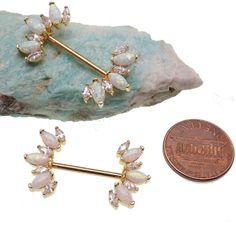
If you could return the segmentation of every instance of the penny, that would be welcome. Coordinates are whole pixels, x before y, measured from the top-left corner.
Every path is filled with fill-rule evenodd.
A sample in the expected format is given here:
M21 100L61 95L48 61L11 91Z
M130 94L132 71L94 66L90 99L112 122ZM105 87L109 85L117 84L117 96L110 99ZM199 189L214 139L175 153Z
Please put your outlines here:
M194 180L203 181L212 180L222 176L229 170L233 163L234 157L234 147L228 135L219 127L207 121L194 119L189 120L185 120L178 123L171 127L164 138L163 149L166 161L172 169L182 176Z

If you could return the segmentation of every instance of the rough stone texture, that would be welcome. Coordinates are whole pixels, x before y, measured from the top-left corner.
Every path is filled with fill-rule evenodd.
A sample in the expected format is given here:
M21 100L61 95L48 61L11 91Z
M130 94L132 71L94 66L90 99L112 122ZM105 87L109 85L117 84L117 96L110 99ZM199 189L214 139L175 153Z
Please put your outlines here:
M179 59L171 46L163 41L155 41L151 39L149 34L137 31L137 29L127 26L115 27L107 27L89 26L76 23L71 23L67 26L54 33L54 37L65 43L99 65L106 70L110 69L111 64L110 60L111 52L115 47L125 43L130 44L130 51L138 53L139 57L138 63L131 67L131 72L127 79L131 86L132 90L128 93L116 90L113 98L107 94L104 107L100 110L91 99L87 105L83 102L81 93L85 84L90 82L93 78L98 77L98 75L69 55L60 50L53 45L45 44L46 57L39 64L28 64L16 49L16 44L24 41L24 36L28 31L28 27L24 24L22 15L0 11L0 115L25 116L35 116L53 119L78 121L79 120L92 120L110 116L125 112L137 107L153 105L176 95L182 90L195 88L201 85L202 81L196 73Z

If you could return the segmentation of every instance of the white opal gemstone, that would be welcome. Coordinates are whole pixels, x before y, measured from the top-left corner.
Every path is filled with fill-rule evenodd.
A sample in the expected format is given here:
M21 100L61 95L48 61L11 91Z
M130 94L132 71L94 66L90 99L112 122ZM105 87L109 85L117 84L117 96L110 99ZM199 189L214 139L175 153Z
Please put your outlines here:
M137 160L142 154L143 151L142 148L134 148L130 149L124 152L124 153L121 158L121 160L127 163L133 162Z
M47 146L53 149L56 149L60 147L60 144L56 136L46 131L42 130L41 129L40 133L43 143Z
M114 73L117 73L123 75L128 75L129 73L129 69L126 68L121 66L113 66L111 71Z
M129 48L127 44L120 46L115 48L112 52L112 55L116 56L114 55L119 55L119 54L127 52L128 48Z
M63 23L67 24L71 21L70 20L71 17L69 8L66 6L65 5L64 10L62 14Z
M42 61L43 55L43 51L38 51L30 53L26 58L25 56L25 59L26 61L34 63L39 62L41 59Z
M134 205L134 201L133 200L132 195L124 185L120 183L120 184L115 187L115 191L119 200L124 204L129 206L133 206Z
M40 189L44 187L49 184L52 180L52 175L49 171L45 171L47 172L44 172L40 174L35 177L30 185L31 188L34 189Z
M132 182L133 183L138 184L142 184L147 182L150 177L143 173L139 171L135 170L131 170L131 171L126 172L126 179Z
M93 82L90 87L91 87L91 93L94 100L100 108L103 107L104 102L105 98L105 91L103 86L102 85L101 81L100 81L96 79L94 79Z
M64 132L58 127L55 127L55 133L57 138L60 143L64 143L66 141Z
M118 89L122 90L126 90L129 86L129 85L126 80L123 76L117 73L110 73L109 72L108 77L113 86L117 88Z
M56 25L61 23L62 17L61 11L59 9L55 4L56 3L51 2L49 8L49 17L52 23Z
M48 156L42 153L33 153L29 154L26 154L25 157L26 161L33 165L38 166L47 166L48 162Z
M130 144L130 142L128 139L126 142L121 144L117 151L117 155L119 156L123 155L125 151L129 148Z
M17 46L17 47L22 53L29 54L33 52L40 51L41 43L37 41L26 41L18 45Z
M118 66L124 66L124 67L128 66L132 64L136 61L137 57L137 55L134 55L136 54L125 52L127 53L123 53L115 56L112 58L113 65L114 64Z
M117 208L119 204L119 200L116 193L113 192L113 190L110 190L109 193L109 201L112 206L116 208Z
M31 32L32 31L34 33L39 34L39 35L43 33L46 29L43 23L40 22L40 20L31 18L27 18L25 21L28 26Z

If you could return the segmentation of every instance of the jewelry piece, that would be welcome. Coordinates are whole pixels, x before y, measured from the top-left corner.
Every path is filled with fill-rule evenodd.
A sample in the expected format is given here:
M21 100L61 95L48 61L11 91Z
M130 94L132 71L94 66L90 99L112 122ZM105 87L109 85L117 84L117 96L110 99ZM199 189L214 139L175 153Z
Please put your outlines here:
M63 131L57 127L55 127L55 135L52 134L44 130L40 130L40 134L43 142L45 146L38 145L39 152L35 153L25 154L24 157L27 162L36 167L36 169L32 170L32 174L36 175L32 182L28 185L30 190L38 190L43 192L43 196L47 196L54 192L57 185L57 181L55 181L53 171L52 173L52 168L58 168L89 173L113 177L119 178L121 180L115 184L114 191L112 190L109 191L109 201L113 207L117 208L120 202L126 206L130 207L134 206L134 201L131 193L139 190L136 184L142 184L147 182L151 177L137 170L137 169L141 167L142 163L136 161L142 154L144 150L143 146L136 148L129 149L130 141L123 143L119 148L117 152L117 156L119 157L122 164L124 165L122 173L119 173L101 170L71 165L59 163L54 162L54 151L60 151L61 145L65 143L65 135Z
M33 18L25 17L24 21L28 26L31 33L26 36L27 41L17 44L17 48L21 53L26 54L25 60L28 62L35 63L41 61L44 56L44 51L43 46L46 41L48 41L61 48L88 66L99 74L103 78L101 79L94 78L92 83L86 85L82 93L85 102L86 104L91 97L101 109L104 105L105 95L106 92L112 96L114 93L113 87L129 92L130 90L130 86L125 78L130 72L127 67L131 65L137 61L138 55L128 52L128 45L123 45L117 48L113 51L111 60L113 65L108 72L107 72L85 57L59 41L52 36L53 28L60 29L61 26L69 24L71 16L69 9L66 5L62 14L54 2L49 2L49 17L40 14L41 20Z

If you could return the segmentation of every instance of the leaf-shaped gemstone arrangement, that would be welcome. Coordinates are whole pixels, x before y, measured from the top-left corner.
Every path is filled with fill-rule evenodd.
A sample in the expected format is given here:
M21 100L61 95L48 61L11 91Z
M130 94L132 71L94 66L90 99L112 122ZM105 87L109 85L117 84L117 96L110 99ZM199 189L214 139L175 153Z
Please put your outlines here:
M43 45L47 38L48 34L51 34L53 27L58 28L59 28L63 25L67 25L70 21L70 12L68 7L66 6L65 5L64 10L61 14L61 12L54 2L50 2L49 5L49 17L45 16L42 14L37 18L33 18L25 17L24 21L28 27L31 33L25 36L28 41L27 41L17 44L17 49L22 53L28 55L24 58L27 62L34 63L38 62L43 59L44 54L43 51Z
M104 102L105 98L105 93L107 93L113 96L114 92L114 88L125 91L129 92L130 90L130 86L125 77L126 76L128 75L130 71L127 67L131 65L137 61L138 57L137 55L133 53L129 53L128 50L129 49L128 45L122 45L114 50L112 53L113 57L111 59L113 65L110 70L107 74L107 76L100 80L96 78L91 84L87 84L84 88L83 93L82 91L84 101L86 104L91 97L100 108L103 107ZM96 90L92 89L96 85ZM93 83L96 81L96 84Z
M59 149L63 143L64 145L65 140L65 135L63 131L58 127L55 127L55 134L52 134L44 130L40 130L40 135L45 146L38 145L37 147L39 151L34 153L26 154L24 156L25 160L30 164L36 167L36 169L32 170L32 174L36 175L32 182L28 185L31 191L32 190L42 190L43 196L47 196L52 193L53 193L56 187L57 183L54 179L54 176L52 170L51 172L53 157L54 159L54 151Z
M121 159L119 160L123 163L124 167L121 180L117 183L115 183L114 190L110 190L109 193L109 201L111 205L115 208L119 207L119 202L128 207L133 207L135 203L132 197L132 192L137 192L139 188L135 185L138 185L146 183L151 177L138 170L141 166L143 162L137 162L137 160L142 154L144 150L143 146L138 147L140 148L135 148L129 149L130 143L130 141L128 141L122 144L121 144L117 151L117 156Z

